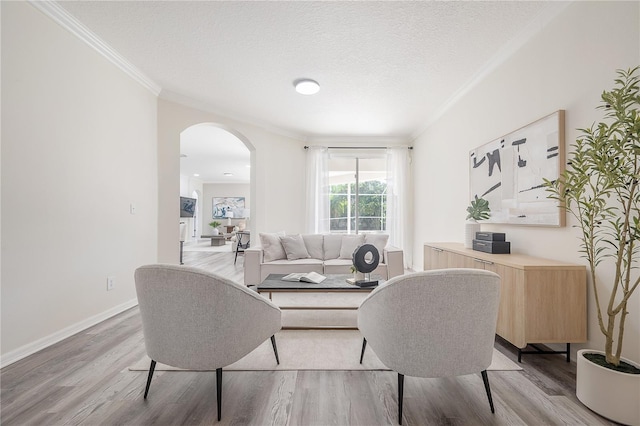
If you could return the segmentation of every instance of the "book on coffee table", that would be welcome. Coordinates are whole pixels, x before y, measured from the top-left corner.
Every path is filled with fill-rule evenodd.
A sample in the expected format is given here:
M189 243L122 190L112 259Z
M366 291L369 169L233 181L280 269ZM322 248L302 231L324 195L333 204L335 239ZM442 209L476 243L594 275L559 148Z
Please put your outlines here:
M318 273L314 272L310 272L308 273L292 273L285 276L281 278L282 280L296 282L294 281L302 282L306 282L318 284L319 283L326 279L326 277Z

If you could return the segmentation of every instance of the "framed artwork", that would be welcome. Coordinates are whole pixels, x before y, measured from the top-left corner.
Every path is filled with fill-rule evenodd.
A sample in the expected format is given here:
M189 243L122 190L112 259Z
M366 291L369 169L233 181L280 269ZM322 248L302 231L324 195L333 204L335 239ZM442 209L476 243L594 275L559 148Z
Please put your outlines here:
M549 199L542 179L556 180L565 167L564 110L559 110L520 129L470 151L469 165L470 189L470 199L476 196L489 200L490 218L482 222L495 223L552 226L565 226L565 213L556 200Z
M213 204L212 215L214 219L227 218L245 218L245 197L213 197Z

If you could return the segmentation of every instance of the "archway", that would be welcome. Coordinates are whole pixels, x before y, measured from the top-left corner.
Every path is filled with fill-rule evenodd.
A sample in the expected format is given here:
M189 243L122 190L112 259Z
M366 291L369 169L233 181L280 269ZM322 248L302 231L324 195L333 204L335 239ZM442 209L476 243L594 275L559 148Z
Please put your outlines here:
M251 199L251 145L243 137L221 125L213 123L201 123L187 127L180 134L180 195L191 196L198 199L196 216L189 222L190 236L186 244L197 243L201 235L211 233L212 229L208 224L214 220L221 223L220 231L229 234L234 226L247 227L250 219ZM224 210L224 217L220 217L220 212L213 204L221 200L232 200L234 204L234 212Z

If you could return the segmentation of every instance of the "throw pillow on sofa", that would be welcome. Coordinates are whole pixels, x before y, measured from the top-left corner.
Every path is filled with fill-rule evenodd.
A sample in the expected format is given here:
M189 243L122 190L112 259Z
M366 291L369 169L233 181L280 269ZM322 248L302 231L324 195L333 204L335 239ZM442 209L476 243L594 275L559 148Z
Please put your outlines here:
M299 233L295 235L285 236L280 237L280 239L288 260L305 259L310 257L302 237Z
M277 260L287 259L286 253L280 239L281 236L284 236L284 233L260 233L259 236L261 245L263 249L264 255L264 262L269 262Z
M302 237L303 239L310 258L322 260L324 258L323 243L323 234L303 234Z
M340 259L352 259L353 253L357 247L364 243L364 234L358 234L356 235L342 235L342 243L340 251Z
M340 251L342 243L342 235L338 234L325 234L323 237L323 251L324 253L323 260L337 259L340 255Z

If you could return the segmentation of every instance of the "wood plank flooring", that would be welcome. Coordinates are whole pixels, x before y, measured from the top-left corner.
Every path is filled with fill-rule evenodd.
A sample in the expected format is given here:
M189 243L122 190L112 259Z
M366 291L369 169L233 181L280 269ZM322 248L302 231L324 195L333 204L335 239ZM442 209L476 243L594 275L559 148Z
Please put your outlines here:
M1 370L0 374L1 390L0 423L4 425L184 425L217 424L215 372L156 372L147 401L142 399L147 372L132 372L127 369L145 354L139 311L133 308ZM472 375L455 378L429 379L405 377L403 425L613 425L584 407L575 397L575 363L567 364L563 355L523 356L522 371L488 372L497 413L491 415L480 375ZM223 373L222 425L397 425L397 376L394 372L374 371L306 371L250 372L231 371ZM233 253L184 252L185 264L201 267L243 282L242 257L233 266ZM513 360L517 359L515 349L498 337L495 346Z

